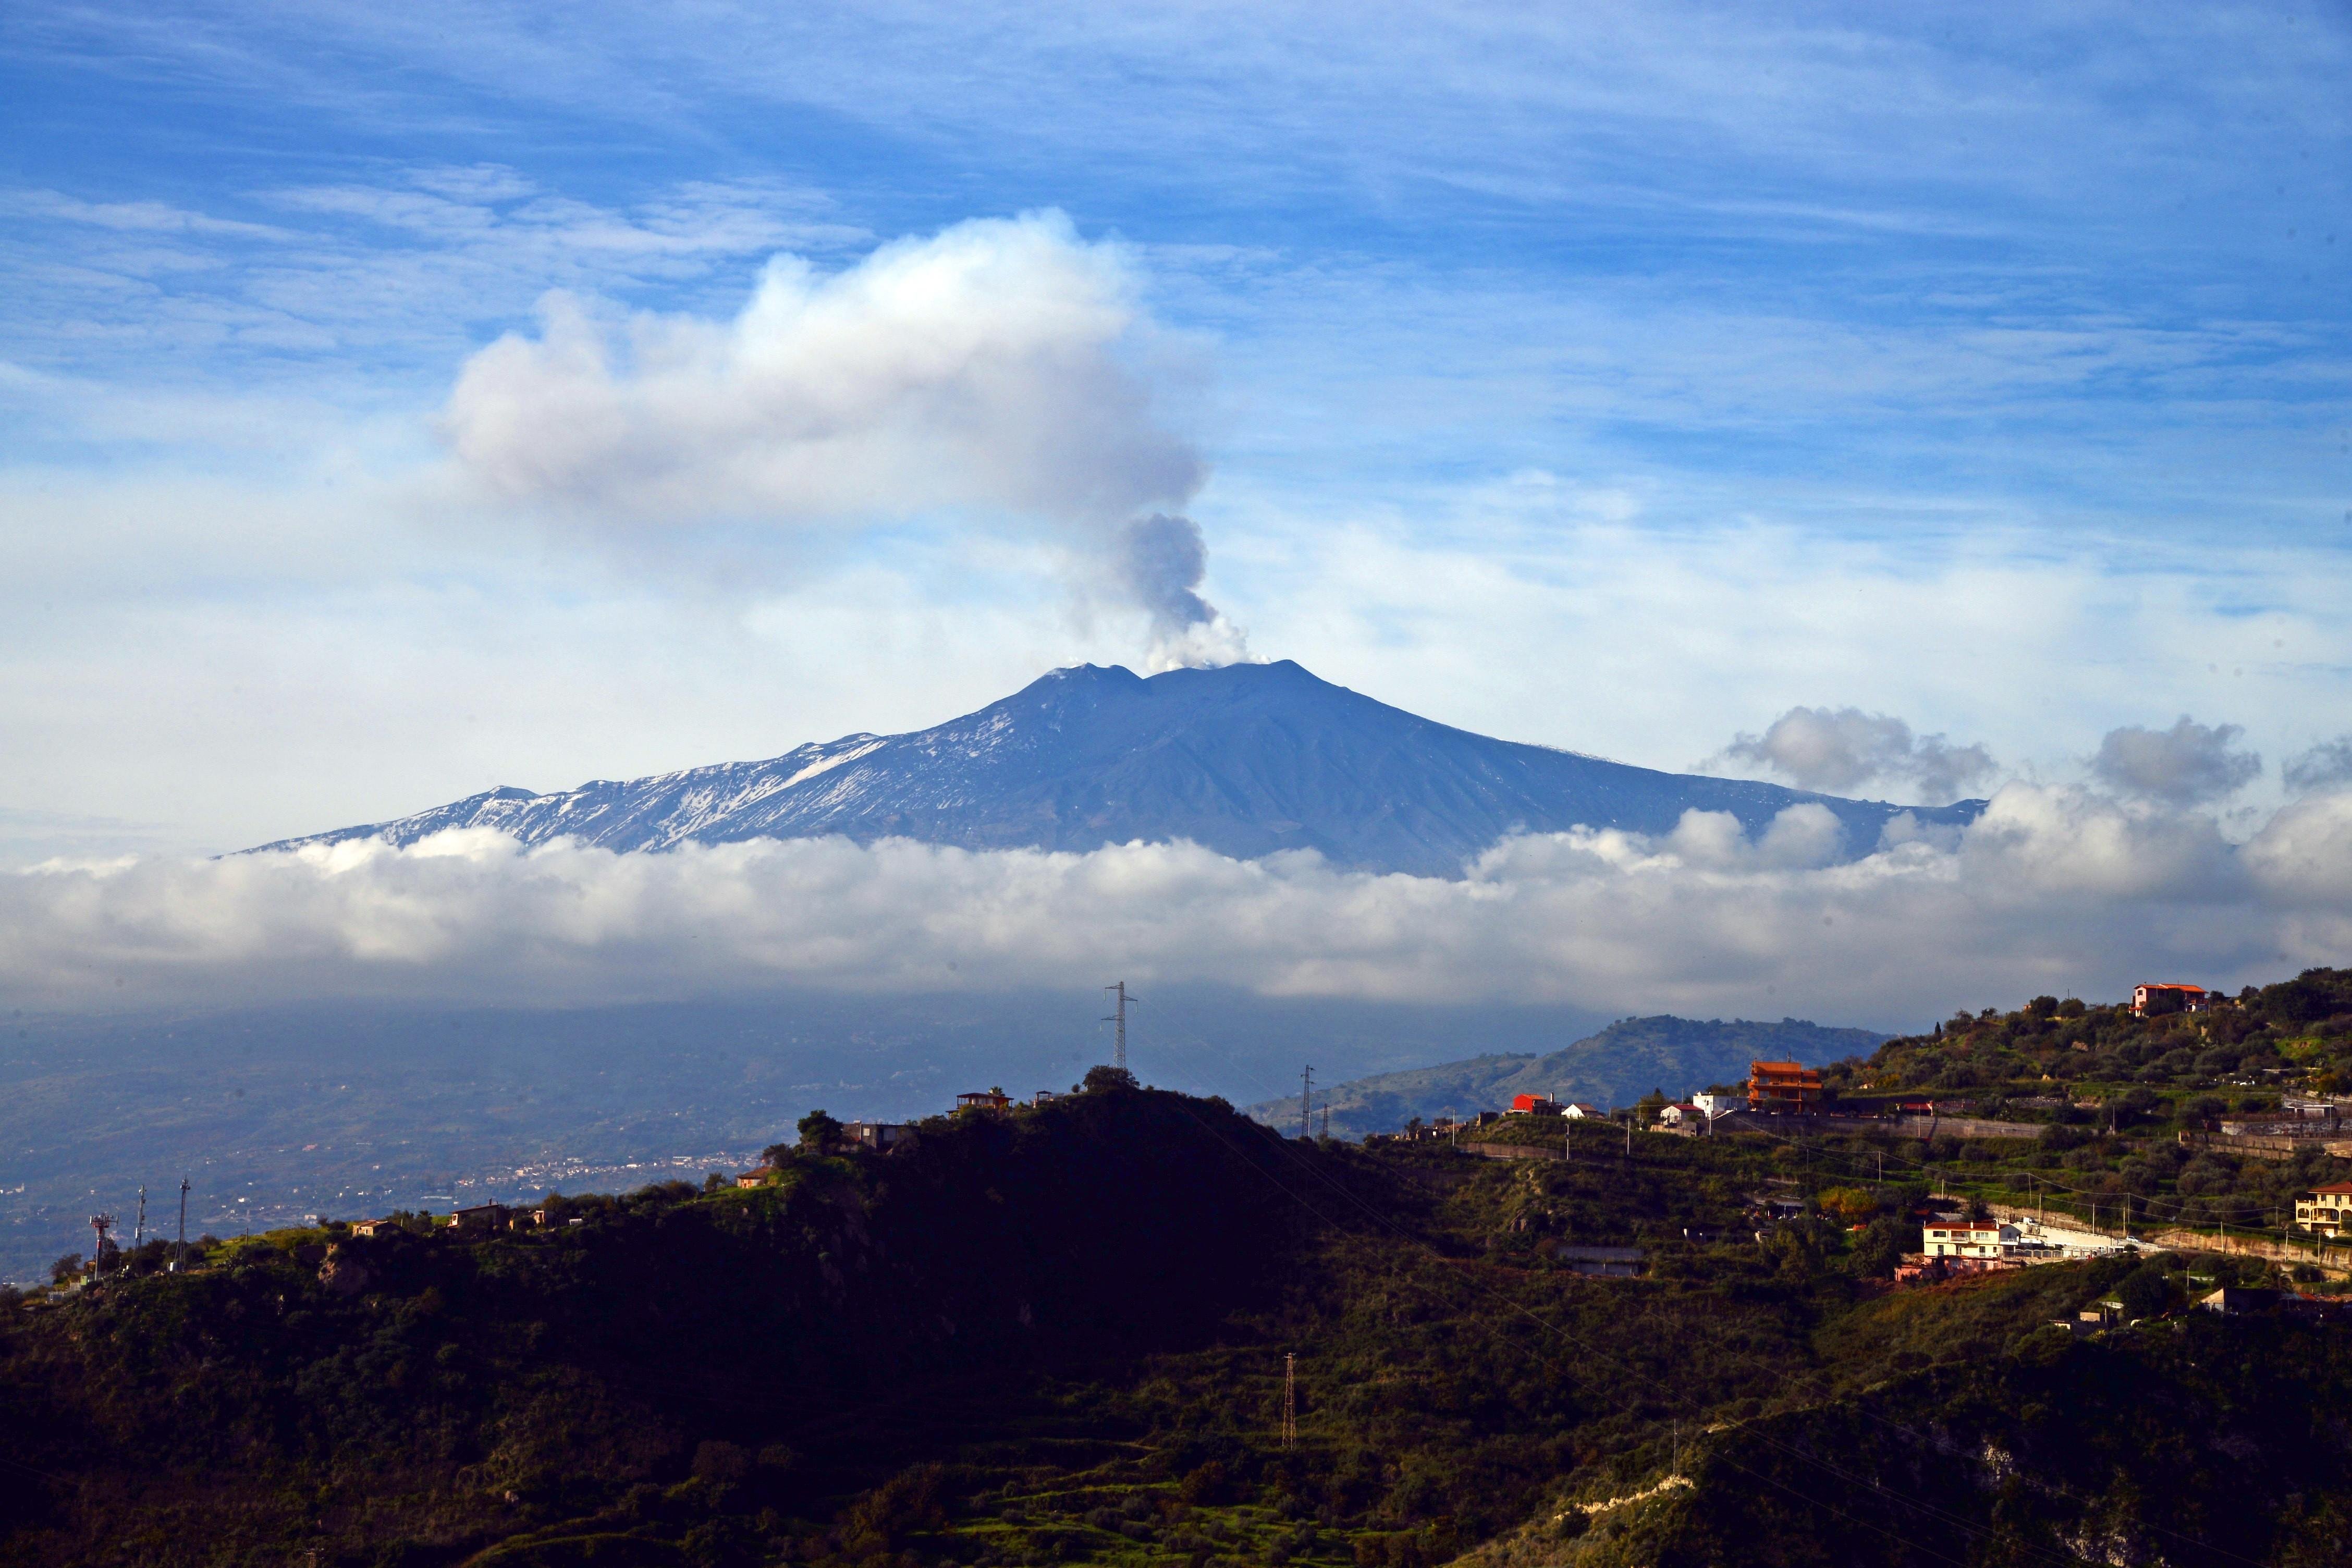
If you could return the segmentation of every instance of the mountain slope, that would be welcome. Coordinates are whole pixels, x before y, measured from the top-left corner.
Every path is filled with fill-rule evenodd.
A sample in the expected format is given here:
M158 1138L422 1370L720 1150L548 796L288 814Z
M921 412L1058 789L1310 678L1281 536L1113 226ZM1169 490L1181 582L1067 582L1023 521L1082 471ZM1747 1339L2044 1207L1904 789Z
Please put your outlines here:
M1866 853L1900 806L1824 796L1759 783L1665 773L1549 748L1494 740L1427 721L1328 683L1286 661L1167 672L1146 680L1121 668L1078 667L1052 672L1010 698L933 729L892 737L858 733L761 762L723 764L544 795L502 787L408 817L267 845L269 850L376 836L404 846L447 827L491 826L533 844L561 836L624 852L771 837L843 835L861 843L894 837L974 848L1029 847L1084 851L1119 842L1188 839L1239 858L1310 848L1348 868L1446 876L1511 831L1562 831L1580 825L1656 833L1671 830L1687 808L1731 813L1752 833L1789 805L1816 801L1838 816L1849 852ZM1981 802L1914 810L1923 823L1971 821Z
M1339 1083L1328 1091L1332 1133L1348 1137L1398 1129L1412 1118L1464 1117L1481 1110L1505 1108L1517 1093L1549 1095L1607 1107L1627 1104L1654 1088L1677 1095L1746 1078L1752 1059L1794 1059L1814 1065L1872 1051L1890 1037L1877 1031L1825 1026L1804 1021L1693 1020L1664 1016L1625 1019L1549 1055L1503 1053ZM1296 1126L1296 1100L1268 1101L1249 1110L1250 1116L1277 1127Z

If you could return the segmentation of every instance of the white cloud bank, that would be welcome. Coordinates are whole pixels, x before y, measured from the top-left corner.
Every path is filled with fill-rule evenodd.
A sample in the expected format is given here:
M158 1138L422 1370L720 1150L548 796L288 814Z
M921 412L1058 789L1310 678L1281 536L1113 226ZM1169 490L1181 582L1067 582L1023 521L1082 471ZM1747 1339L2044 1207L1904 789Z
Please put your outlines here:
M1068 984L1115 972L1135 981L1213 981L1269 994L1466 1002L1494 995L1708 1015L1743 1012L1904 1021L2051 990L2108 996L2153 973L2231 985L2352 956L2352 794L2315 795L2285 806L2245 845L2225 842L2213 819L2059 789L2009 785L1957 844L1895 836L1864 859L1828 866L1804 806L1751 842L1728 819L1694 813L1669 837L1581 832L1507 840L1457 880L1338 872L1310 855L1242 863L1188 845L1118 847L1081 855L800 839L625 856L559 843L528 851L490 832L447 833L404 852L373 844L203 861L148 859L47 867L0 878L0 990L16 1005L185 1005L367 995L554 1005L752 993L786 986L932 990Z

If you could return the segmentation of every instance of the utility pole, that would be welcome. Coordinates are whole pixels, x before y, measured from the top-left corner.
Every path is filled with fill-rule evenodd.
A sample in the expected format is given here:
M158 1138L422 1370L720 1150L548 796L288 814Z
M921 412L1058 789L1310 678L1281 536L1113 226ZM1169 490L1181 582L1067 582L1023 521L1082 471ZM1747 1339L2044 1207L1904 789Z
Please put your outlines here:
M1292 1352L1286 1352L1285 1395L1282 1428L1282 1447L1286 1449L1295 1449L1297 1443L1295 1367L1296 1355Z
M143 1242L144 1217L147 1194L142 1183L138 1190L138 1205L134 1233L134 1248Z
M1305 1068L1302 1076L1302 1093L1300 1104L1300 1137L1304 1140L1311 1137L1311 1083L1313 1068L1310 1064Z
M1564 1163L1572 1163L1572 1130L1575 1118L1563 1113L1563 1155Z
M1103 987L1108 992L1116 993L1117 1002L1115 1013L1103 1020L1116 1023L1113 1066L1122 1071L1127 1070L1127 1007L1130 999L1126 989L1125 983L1121 981L1111 986Z
M180 1198L178 1233L173 1267L173 1271L176 1273L184 1268L185 1241L185 1212L190 1183L184 1174L179 1188Z

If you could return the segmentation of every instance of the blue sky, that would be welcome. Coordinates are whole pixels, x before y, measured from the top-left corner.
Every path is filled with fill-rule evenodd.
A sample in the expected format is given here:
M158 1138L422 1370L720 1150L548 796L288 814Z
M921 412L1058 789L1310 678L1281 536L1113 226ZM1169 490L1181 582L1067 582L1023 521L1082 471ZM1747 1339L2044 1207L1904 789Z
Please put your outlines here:
M1105 361L1210 477L1182 501L1210 542L1209 595L1269 655L1454 723L1676 768L1711 757L1798 704L1890 713L2048 782L2079 778L2116 725L2236 724L2267 763L2243 805L2278 795L2278 763L2352 728L2352 23L2340 6L1593 8L1178 6L60 6L20 4L0 24L0 860L142 848L212 850L421 807L498 782L548 788L940 721L1074 659L1137 661L1149 633L1089 567L1088 522L1029 517L999 491L837 495L782 522L740 494L591 520L470 482L460 379L504 333L539 343L547 291L685 331L733 321L780 253L829 277L976 221L1055 210L1131 318Z

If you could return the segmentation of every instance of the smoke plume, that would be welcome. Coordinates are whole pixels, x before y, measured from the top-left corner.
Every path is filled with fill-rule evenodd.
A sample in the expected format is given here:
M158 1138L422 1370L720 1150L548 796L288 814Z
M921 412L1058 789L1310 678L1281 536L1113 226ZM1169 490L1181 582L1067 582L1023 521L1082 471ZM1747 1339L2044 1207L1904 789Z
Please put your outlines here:
M1198 525L1185 516L1155 513L1129 524L1118 540L1117 567L1123 585L1150 616L1151 642L1147 662L1153 671L1176 668L1217 666L1247 660L1246 636L1196 592L1206 572L1206 545Z
M1151 668L1231 662L1247 657L1242 634L1197 595L1206 564L1200 530L1188 519L1152 509L1183 505L1202 485L1207 466L1191 440L1170 425L1150 320L1126 249L1083 240L1061 213L957 224L934 236L899 240L835 273L790 255L773 258L732 321L646 313L625 318L607 305L555 292L542 300L538 334L509 333L470 357L454 385L440 426L460 469L488 501L567 537L651 566L692 571L715 557L733 582L751 561L790 562L799 535L851 533L919 518L957 528L1027 533L1072 551L1089 591L1108 580L1150 616Z

